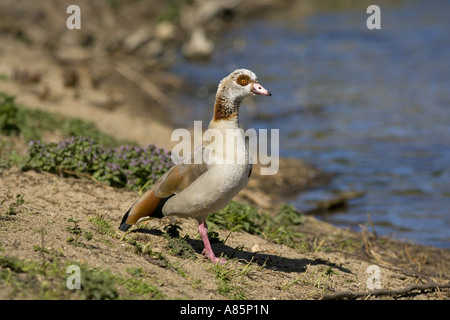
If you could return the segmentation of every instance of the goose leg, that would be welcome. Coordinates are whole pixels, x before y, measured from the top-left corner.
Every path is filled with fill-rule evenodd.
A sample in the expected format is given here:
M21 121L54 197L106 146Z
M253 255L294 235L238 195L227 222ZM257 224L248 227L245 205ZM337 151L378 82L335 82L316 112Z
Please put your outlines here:
M205 248L202 253L215 264L217 263L221 264L225 264L226 260L222 258L217 258L214 253L211 246L208 235L208 231L207 227L206 222L201 222L199 225L198 229L204 244Z

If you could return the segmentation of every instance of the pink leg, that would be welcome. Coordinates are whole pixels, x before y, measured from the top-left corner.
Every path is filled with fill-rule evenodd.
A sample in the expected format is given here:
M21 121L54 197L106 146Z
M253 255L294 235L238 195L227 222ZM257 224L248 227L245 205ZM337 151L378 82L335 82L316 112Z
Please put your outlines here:
M208 235L208 231L207 227L206 222L202 222L201 224L200 222L198 229L203 241L205 248L202 253L208 258L215 264L217 263L222 264L226 263L226 260L222 258L217 258L214 253L211 246Z

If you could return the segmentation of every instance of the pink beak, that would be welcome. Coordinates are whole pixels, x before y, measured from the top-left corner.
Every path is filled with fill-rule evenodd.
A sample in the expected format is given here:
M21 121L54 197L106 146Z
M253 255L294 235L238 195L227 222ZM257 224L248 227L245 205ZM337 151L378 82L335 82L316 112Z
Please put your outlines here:
M271 93L267 90L261 85L257 82L254 82L251 90L253 94L258 95L271 96Z

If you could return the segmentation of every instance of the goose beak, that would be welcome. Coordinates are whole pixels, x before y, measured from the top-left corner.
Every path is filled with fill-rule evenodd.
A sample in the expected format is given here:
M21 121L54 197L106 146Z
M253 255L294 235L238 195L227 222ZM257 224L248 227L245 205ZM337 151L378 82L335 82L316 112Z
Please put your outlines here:
M254 82L252 87L251 92L256 95L271 96L271 93L267 90L260 84L258 82Z

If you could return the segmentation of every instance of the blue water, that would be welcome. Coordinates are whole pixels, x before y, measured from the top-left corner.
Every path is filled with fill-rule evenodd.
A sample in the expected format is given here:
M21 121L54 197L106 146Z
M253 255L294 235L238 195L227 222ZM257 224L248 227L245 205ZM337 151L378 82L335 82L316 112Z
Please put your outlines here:
M450 248L450 1L406 1L395 5L381 4L382 30L367 30L366 25L367 14L364 7L325 11L302 17L294 12L287 14L272 14L257 20L247 21L223 36L218 43L210 63L200 64L180 59L173 71L189 79L191 86L181 99L186 107L174 113L175 122L187 126L193 126L193 119L210 121L217 81L236 68L245 67L254 71L263 85L273 93L272 97L255 97L245 102L241 112L243 125L248 128L280 128L280 156L301 158L328 172L338 174L330 186L304 193L291 202L300 209L307 208L315 198L331 195L338 190L358 190L366 192L364 196L351 201L347 209L322 218L336 225L358 229L360 224L367 223L369 213L378 233L429 245Z

